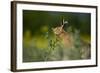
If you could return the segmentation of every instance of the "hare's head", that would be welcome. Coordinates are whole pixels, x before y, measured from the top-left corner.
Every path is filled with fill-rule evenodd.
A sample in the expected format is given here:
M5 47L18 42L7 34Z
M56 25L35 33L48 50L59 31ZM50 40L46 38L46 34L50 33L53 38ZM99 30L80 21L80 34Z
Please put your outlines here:
M58 35L64 31L63 28L64 25L63 25L53 28L52 29L54 33L54 34Z
M63 27L65 26L63 25L69 22L65 21L64 22L64 18L60 26L58 26L54 28L52 28L52 29L54 33L54 34L58 35L64 31Z

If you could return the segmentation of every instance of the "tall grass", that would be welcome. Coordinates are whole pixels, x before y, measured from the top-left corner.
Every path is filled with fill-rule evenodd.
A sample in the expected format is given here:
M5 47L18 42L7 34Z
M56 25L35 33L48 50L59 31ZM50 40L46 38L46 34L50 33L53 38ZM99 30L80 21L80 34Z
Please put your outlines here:
M24 41L28 38L24 38L23 43L23 62L29 62L44 61L54 61L69 60L76 60L85 59L89 59L90 57L90 48L89 44L86 44L85 42L85 44L82 42L79 30L75 29L72 29L71 27L66 31L68 32L73 36L74 42L74 46L71 48L65 48L63 47L61 41L60 43L60 39L59 41L55 35L54 37L54 33L52 36L50 31L49 33L49 31L42 34L43 38L41 40L43 41L39 43L42 44L43 44L44 41L46 41L45 45L48 47L41 47L41 48L36 46L36 39L40 39L36 37L28 37L31 38L26 41Z

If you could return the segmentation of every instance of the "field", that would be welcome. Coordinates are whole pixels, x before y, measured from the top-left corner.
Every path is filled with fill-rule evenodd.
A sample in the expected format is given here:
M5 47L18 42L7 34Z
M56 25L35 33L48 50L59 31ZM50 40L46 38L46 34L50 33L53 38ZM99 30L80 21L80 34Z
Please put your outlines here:
M78 13L64 12L60 12L42 11L37 11L27 10L23 10L23 62L31 62L48 61L53 61L70 60L75 60L90 59L91 57L91 52L90 54L91 46L91 23L90 18L91 18L89 13ZM74 40L74 46L71 48L64 48L62 45L61 40L58 40L52 29L53 28L55 28L61 25L62 20L62 16L66 22L67 20L68 22L68 24L65 24L64 28L63 29L70 34L71 34Z

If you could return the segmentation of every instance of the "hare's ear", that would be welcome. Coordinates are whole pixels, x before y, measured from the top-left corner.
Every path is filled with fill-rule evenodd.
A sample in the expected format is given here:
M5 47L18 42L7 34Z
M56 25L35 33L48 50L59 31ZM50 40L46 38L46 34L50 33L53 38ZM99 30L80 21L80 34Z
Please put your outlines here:
M60 26L62 29L64 25L61 23Z
M64 25L65 24L61 25L61 28L65 27L64 26Z
M61 26L62 29L64 26L64 19L62 19Z

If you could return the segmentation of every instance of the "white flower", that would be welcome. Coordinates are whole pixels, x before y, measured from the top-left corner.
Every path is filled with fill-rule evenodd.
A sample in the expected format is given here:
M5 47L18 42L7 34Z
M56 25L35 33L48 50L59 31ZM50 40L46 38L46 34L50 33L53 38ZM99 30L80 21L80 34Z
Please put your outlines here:
M63 24L67 24L68 22L69 21L64 21L64 18L63 20Z
M69 21L64 21L64 24L67 24L68 22Z

